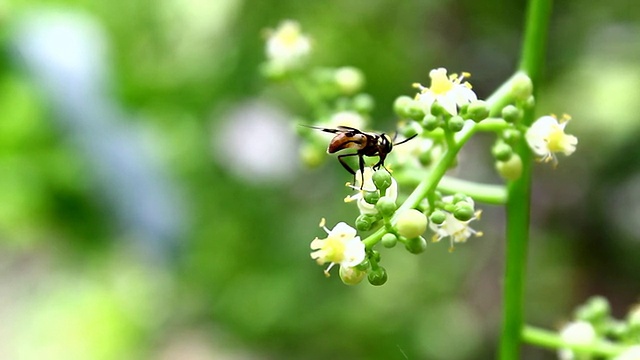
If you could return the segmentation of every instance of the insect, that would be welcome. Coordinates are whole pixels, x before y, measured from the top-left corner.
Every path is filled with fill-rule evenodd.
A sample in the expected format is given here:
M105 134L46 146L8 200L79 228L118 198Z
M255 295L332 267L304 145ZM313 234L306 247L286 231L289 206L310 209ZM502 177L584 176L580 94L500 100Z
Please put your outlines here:
M392 150L393 146L402 144L414 138L417 134L412 136L397 143L393 143L385 133L380 134L363 132L355 128L344 126L339 126L336 128L327 128L304 125L325 132L335 134L329 144L327 151L330 155L345 149L356 149L358 152L338 155L338 160L345 169L355 177L356 171L345 161L345 157L358 156L358 162L362 177L361 189L364 183L365 156L371 157L378 156L379 158L378 162L372 166L373 170L377 170L384 165L385 158Z

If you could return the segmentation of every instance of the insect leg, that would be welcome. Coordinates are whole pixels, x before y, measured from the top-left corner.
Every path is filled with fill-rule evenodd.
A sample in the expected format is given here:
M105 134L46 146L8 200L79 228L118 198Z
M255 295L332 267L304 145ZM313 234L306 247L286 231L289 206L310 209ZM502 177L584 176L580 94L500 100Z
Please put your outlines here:
M344 161L344 158L350 156L354 156L359 155L356 153L352 153L354 154L344 154L340 155L337 157L342 166L351 174L355 176L356 172Z

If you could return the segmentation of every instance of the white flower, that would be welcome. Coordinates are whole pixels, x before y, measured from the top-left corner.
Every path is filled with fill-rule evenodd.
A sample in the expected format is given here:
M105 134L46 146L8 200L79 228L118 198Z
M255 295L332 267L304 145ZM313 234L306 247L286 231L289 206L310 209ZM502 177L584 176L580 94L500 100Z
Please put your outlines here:
M438 242L444 238L449 237L450 239L450 250L454 249L454 243L462 243L467 241L467 239L473 235L477 237L482 236L482 232L477 231L470 227L469 228L469 223L480 218L481 212L479 209L470 220L464 221L459 220L451 213L444 211L445 215L445 220L440 224L436 224L432 222L428 223L430 227L435 234L432 239L434 242ZM452 202L454 196L449 196L442 198L443 202ZM467 201L473 206L473 200L469 198Z
M366 124L366 121L364 117L358 113L354 111L340 111L332 115L325 127L332 128L336 128L339 126L343 126L350 127L358 129L364 128Z
M355 186L349 183L345 184L357 191L355 195L348 196L343 200L346 202L351 202L356 201L361 214L377 214L378 212L374 204L370 204L365 201L364 196L365 192L375 192L377 189L373 181L374 170L370 167L365 167L363 176L361 171L357 170L355 177ZM396 181L392 176L391 185L385 191L384 195L395 201L398 195L398 186ZM361 181L364 177L364 182Z
M287 67L296 65L306 57L311 52L311 42L309 38L301 33L300 26L298 22L291 20L286 20L281 22L277 29L269 34L266 44L266 55L272 61Z
M533 152L537 155L541 157L540 160L545 162L552 161L556 166L557 160L555 153L561 152L568 156L575 151L578 140L575 136L564 133L564 129L570 118L567 114L559 121L554 115L542 117L535 121L527 131L525 135L526 140Z
M614 358L613 360L640 360L640 345L635 345L628 348L622 353Z
M458 114L457 108L473 101L477 101L477 96L471 89L471 85L467 82L462 82L465 77L469 77L470 73L462 73L462 77L457 74L452 74L447 77L447 70L444 68L430 70L431 85L430 89L419 84L414 84L414 87L420 89L420 93L416 94L416 99L423 104L425 113L429 113L433 103L436 102L444 108L449 114L454 115Z
M596 339L596 333L594 328L589 322L583 321L576 321L568 324L563 327L560 332L560 336L565 343L572 345L588 345ZM558 357L562 360L572 360L576 359L574 352L569 349L565 348L558 351Z
M318 264L331 263L325 271L325 275L329 276L329 271L334 265L338 264L342 267L353 267L361 263L365 258L365 245L361 241L355 229L343 222L338 223L331 231L325 227L325 219L322 218L320 225L328 235L326 239L315 238L310 244L310 248L315 251L311 252L311 258L316 260Z

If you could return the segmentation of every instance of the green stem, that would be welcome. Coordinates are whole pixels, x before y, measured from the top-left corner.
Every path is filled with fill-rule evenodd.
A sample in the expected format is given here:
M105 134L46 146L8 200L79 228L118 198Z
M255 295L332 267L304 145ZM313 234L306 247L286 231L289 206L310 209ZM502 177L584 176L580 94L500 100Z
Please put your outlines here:
M522 333L522 337L523 341L534 345L554 349L564 348L573 350L577 352L582 352L597 356L602 356L609 357L616 356L622 353L626 348L625 346L621 346L604 340L598 340L588 344L579 345L571 344L573 345L566 344L558 333L542 329L536 328L532 326L524 326Z
M520 178L508 184L508 200L506 208L506 257L503 287L503 314L499 353L499 358L503 360L512 360L520 358L520 347L521 337L524 321L524 290L527 247L529 235L532 156L525 142L521 141L514 149L521 158L523 162L522 174ZM530 77L534 85L534 90L537 88L545 54L545 47L552 0L530 0L528 4L525 35L520 66L520 70ZM533 120L533 108L525 113L524 124L530 124Z

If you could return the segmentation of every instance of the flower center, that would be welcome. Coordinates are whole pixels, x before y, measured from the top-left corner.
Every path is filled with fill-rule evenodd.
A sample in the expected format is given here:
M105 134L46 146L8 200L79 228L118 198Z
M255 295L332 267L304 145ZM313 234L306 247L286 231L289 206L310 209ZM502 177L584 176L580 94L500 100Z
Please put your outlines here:
M325 244L322 249L327 253L325 258L327 262L340 263L343 261L346 248L344 240L340 237L330 237L325 240Z
M565 135L562 129L557 126L553 126L553 127L548 136L548 147L551 152L557 152L565 150L566 145L565 140Z
M437 94L444 94L448 92L453 88L453 84L446 74L446 69L439 69L431 71L430 75L431 81L431 85L430 90Z

